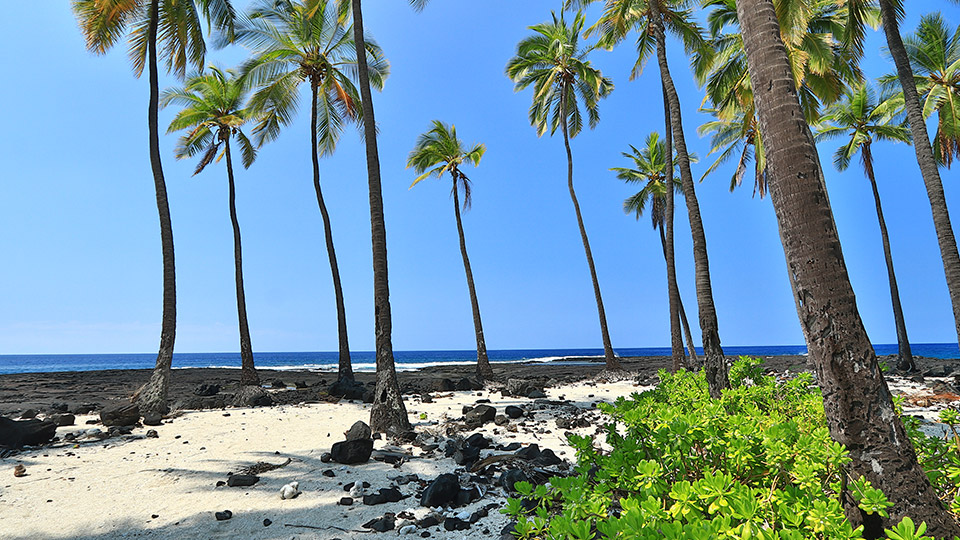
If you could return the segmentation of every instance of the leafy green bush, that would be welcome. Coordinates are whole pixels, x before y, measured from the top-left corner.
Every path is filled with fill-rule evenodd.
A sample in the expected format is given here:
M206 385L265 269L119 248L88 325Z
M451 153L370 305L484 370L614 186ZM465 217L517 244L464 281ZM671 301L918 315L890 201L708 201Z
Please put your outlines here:
M683 371L674 374L662 371L658 388L599 406L612 419L605 429L609 452L599 449L592 437L570 436L578 458L577 476L551 479L549 486L516 485L522 498L512 499L503 511L518 520L515 535L522 539L680 539L755 538L763 540L840 539L861 538L862 528L853 529L845 518L839 499L844 484L863 510L884 516L891 505L884 495L862 478L850 478L843 466L851 460L843 446L831 440L826 426L821 395L806 372L782 383L762 374L761 361L742 357L729 371L733 388L717 401L708 396L704 376ZM955 499L960 472L960 436L952 442L923 436L914 420L906 417L909 434L917 441L918 454L936 488L950 500ZM891 540L916 540L924 537L925 526L906 519L886 533ZM948 419L960 425L960 415Z

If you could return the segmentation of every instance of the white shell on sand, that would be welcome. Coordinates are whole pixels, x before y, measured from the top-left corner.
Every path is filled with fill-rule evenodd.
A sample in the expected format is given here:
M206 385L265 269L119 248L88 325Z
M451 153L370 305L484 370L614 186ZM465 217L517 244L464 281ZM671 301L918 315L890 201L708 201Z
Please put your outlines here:
M280 493L281 499L292 499L297 497L301 493L298 488L300 484L297 482L292 482L285 485L281 488Z

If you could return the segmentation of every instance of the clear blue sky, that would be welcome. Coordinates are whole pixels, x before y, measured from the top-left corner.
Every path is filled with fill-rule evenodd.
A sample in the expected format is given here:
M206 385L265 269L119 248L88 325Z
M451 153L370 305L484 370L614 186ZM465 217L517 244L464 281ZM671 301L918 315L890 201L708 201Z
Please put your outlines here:
M474 206L463 218L489 348L601 347L593 295L566 183L562 138L537 137L527 120L530 92L516 93L502 70L529 26L546 20L559 1L479 2L436 0L418 15L401 0L367 2L365 22L392 62L392 74L383 93L375 95L388 241L395 349L469 349L476 346L448 185L432 179L408 191L414 174L403 167L408 151L433 118L456 124L461 138L486 143L488 150L479 168L467 171L474 181ZM0 138L0 354L154 352L160 337L161 254L146 129L147 80L133 78L123 46L101 58L87 53L67 2L11 2L0 26L5 82L0 88L5 123ZM247 303L255 351L323 351L337 348L335 306L310 173L307 100L297 121L246 170L238 170L238 210L243 236ZM639 223L621 212L621 202L632 192L607 169L627 164L619 153L663 127L658 72L653 64L638 81L627 81L634 54L629 44L611 53L596 51L592 60L615 81L616 91L601 104L601 125L574 140L575 181L595 256L614 348L669 345L664 265L658 238L645 218ZM751 198L750 187L728 193L732 163L697 187L707 240L721 337L725 346L803 343L770 201ZM218 163L192 178L193 163L173 159L174 135L161 138L176 243L179 352L232 351L238 348L232 245L224 167ZM882 144L874 152L910 338L915 342L951 342L956 336L929 207L911 147ZM372 270L364 154L359 135L348 130L336 155L320 164L343 279L351 346L358 351L373 349ZM860 312L874 343L896 342L886 276L870 187L857 166L840 175L830 165L831 146L820 146L823 166ZM679 45L670 43L672 70L680 91L689 148L702 156L695 177L708 166L708 141L696 137L702 93L694 85ZM681 208L677 215L678 273L690 322L697 321L688 218ZM913 30L923 9L941 8L951 25L960 24L960 8L939 2L908 2L907 30ZM882 34L871 33L864 68L872 78L894 69L881 53ZM247 52L236 48L211 52L209 60L227 68L239 63ZM948 204L960 221L956 172L943 171ZM165 128L174 111L160 111ZM166 75L161 87L177 83Z

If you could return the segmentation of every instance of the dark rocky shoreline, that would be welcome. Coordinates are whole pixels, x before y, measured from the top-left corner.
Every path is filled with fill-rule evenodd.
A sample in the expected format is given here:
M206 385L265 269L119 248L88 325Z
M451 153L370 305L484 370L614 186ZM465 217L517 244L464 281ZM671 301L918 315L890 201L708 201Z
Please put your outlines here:
M30 408L45 412L55 408L80 413L126 402L134 391L149 378L150 370L105 370L101 371L0 374L0 415L14 416ZM229 404L229 398L238 388L239 370L219 368L186 368L174 370L171 378L170 401L174 408L189 409L218 407ZM584 358L558 362L494 363L495 380L520 379L540 387L577 381L597 375L603 368L603 364ZM259 369L260 377L266 387L274 383L281 389L272 393L276 403L289 403L330 400L325 391L336 378L336 373L308 371ZM451 382L455 385L465 378L476 380L474 365L450 365L398 373L401 389L407 395L443 390ZM655 384L657 370L670 368L670 357L623 357L621 361L625 369L636 374L638 382ZM809 370L806 356L765 356L765 369L774 372ZM921 373L938 376L952 376L960 364L957 360L946 360L918 357L917 362ZM203 398L194 392L203 384L220 386L220 394ZM357 373L359 383L373 385L374 373ZM895 358L887 356L880 359L894 365Z

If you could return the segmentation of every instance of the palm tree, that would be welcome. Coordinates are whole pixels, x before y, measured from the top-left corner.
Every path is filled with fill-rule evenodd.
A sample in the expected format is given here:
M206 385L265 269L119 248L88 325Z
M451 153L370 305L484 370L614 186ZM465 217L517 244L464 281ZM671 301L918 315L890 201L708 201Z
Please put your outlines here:
M899 21L903 14L902 0L879 0L884 30L888 48L897 68L897 74L904 96L904 102L916 156L931 207L932 215L942 259L947 285L951 300L956 330L960 341L960 257L946 202L937 162L926 129L926 124L909 57L898 29Z
M586 57L593 47L581 47L579 40L584 24L584 15L579 11L575 16L572 25L568 25L562 13L559 17L552 12L552 21L529 27L535 34L519 42L516 55L507 63L506 74L515 84L515 90L520 91L530 86L534 88L533 101L529 111L529 120L541 137L548 129L552 136L559 126L563 134L567 157L568 189L572 199L594 289L600 323L606 367L610 371L622 369L611 345L596 269L573 184L573 160L569 140L581 131L583 124L580 101L586 109L591 129L599 122L598 101L614 90L612 81L604 77L599 69L593 67Z
M346 122L359 120L361 113L360 98L351 76L357 65L352 29L341 19L338 11L331 3L321 2L312 5L291 1L260 0L247 20L237 31L237 39L250 45L254 50L253 56L242 68L252 85L261 86L251 98L251 106L260 117L253 131L258 146L275 139L283 128L293 121L299 104L301 84L308 83L311 107L310 128L313 184L324 228L324 238L334 289L337 313L339 354L338 379L330 391L340 396L355 384L350 356L344 299L330 220L321 189L319 159L334 152ZM388 65L379 48L372 40L368 40L365 47L373 59L368 72L376 88L381 89L388 72Z
M435 119L432 129L420 136L407 161L407 167L413 167L420 176L415 179L411 188L427 177L435 176L440 179L445 172L450 174L452 182L452 195L461 251L471 303L477 346L477 375L482 379L489 379L493 377L493 371L489 363L472 271L466 248L460 210L459 192L463 191L463 209L468 210L471 205L471 181L459 167L466 162L477 167L486 150L484 144L476 144L468 150L457 136L455 126L449 126Z
M933 139L933 150L938 162L950 169L954 156L960 156L960 26L952 32L941 14L937 12L923 16L915 33L905 37L903 41L923 107L924 118L937 114L937 131ZM898 82L894 74L881 79L889 86Z
M726 31L738 24L735 0L707 0L704 5L713 8L707 18L711 33L710 46L697 52L693 62L695 76L699 84L704 87L712 106L705 109L717 119L706 123L697 130L702 135L711 133L712 145L710 153L720 152L719 157L704 174L703 179L735 155L739 155L738 165L731 182L731 190L740 185L750 161L755 161L754 193L764 197L767 189L762 139L758 130L752 88L740 33ZM835 102L849 86L858 84L863 80L858 60L862 57L862 31L865 24L876 26L880 16L875 7L864 5L861 10L850 10L844 3L833 0L774 0L777 12L792 24L781 26L781 37L787 50L805 117L810 124L818 120L823 105ZM847 31L851 13L856 13L860 32Z
M692 235L699 317L705 358L704 367L711 396L719 398L723 389L729 387L725 357L720 342L716 312L712 291L706 241L683 131L680 101L667 63L665 31L669 30L681 38L687 51L692 52L704 46L701 28L692 20L692 12L685 7L691 2L684 0L605 0L603 12L599 20L590 30L600 32L602 44L610 48L623 41L632 30L638 34L638 56L631 77L639 76L650 54L656 51L663 92L668 104L669 128L676 153ZM578 0L582 4L593 0Z
M760 128L764 135L771 200L774 206L798 314L823 396L828 428L833 439L845 446L850 455L849 474L865 477L894 504L880 524L870 521L863 537L879 538L883 533L881 526L897 523L904 515L927 523L929 536L944 538L960 534L960 529L944 509L916 458L915 451L894 408L892 399L857 309L854 293L848 276L812 133L803 116L772 0L736 0L756 102ZM849 497L843 497L848 519L856 526L864 522L865 515Z
M660 140L657 131L649 134L642 150L630 144L631 152L623 152L622 156L633 162L633 168L623 167L615 167L610 169L617 173L617 178L631 184L638 183L643 185L641 190L624 201L623 208L626 214L633 214L639 219L647 208L648 202L650 207L649 213L654 230L659 230L662 249L666 261L667 257L667 243L664 230L666 214L667 181L671 183L675 193L682 193L682 183L670 174L669 180L666 173L667 162L666 153L666 145ZM697 355L690 328L681 302L678 306L679 316L686 339L688 349L693 365L698 363Z
M370 86L370 79L364 38L361 0L349 0L352 13L358 72L362 104L364 137L366 150L373 259L376 345L376 384L370 424L372 429L389 433L405 432L410 429L409 419L401 396L397 379L392 344L392 322L389 298L389 288L385 228L379 158L376 135L377 130ZM422 9L428 0L409 0L415 9Z
M139 77L146 67L149 77L148 128L151 166L159 216L163 265L163 291L160 345L154 370L149 381L134 394L133 399L139 406L141 413L153 416L167 412L167 393L176 333L176 287L173 233L159 147L158 101L159 97L158 46L162 47L166 68L180 78L185 75L188 63L198 67L203 65L206 50L200 15L228 36L233 34L235 14L229 0L194 0L175 2L160 0L126 0L110 2L103 0L72 0L72 8L77 18L88 49L96 54L105 54L129 31L130 54L135 76Z
M235 203L236 193L230 144L231 136L235 137L240 148L244 167L249 168L256 156L256 149L241 129L249 119L249 112L245 107L247 90L233 70L224 71L212 66L209 74L198 74L188 77L183 88L166 89L160 97L160 104L163 108L174 103L183 107L171 122L167 132L190 130L179 139L175 152L177 159L184 159L203 153L193 175L198 174L214 160L225 158L229 191L229 209L234 239L236 293L240 339L241 368L241 384L245 386L260 385L260 380L255 368L245 302L242 267L241 238Z
M847 91L840 101L830 106L821 118L824 123L818 130L816 137L817 141L846 137L846 142L835 152L834 163L838 170L843 171L848 168L851 160L859 151L866 176L871 184L882 240L898 342L898 368L904 371L913 371L915 367L908 338L898 290L889 239L873 168L872 144L874 140L910 143L909 130L902 124L893 123L902 102L893 97L878 104L873 91L865 84Z

